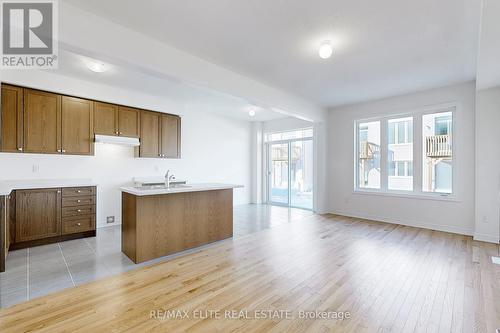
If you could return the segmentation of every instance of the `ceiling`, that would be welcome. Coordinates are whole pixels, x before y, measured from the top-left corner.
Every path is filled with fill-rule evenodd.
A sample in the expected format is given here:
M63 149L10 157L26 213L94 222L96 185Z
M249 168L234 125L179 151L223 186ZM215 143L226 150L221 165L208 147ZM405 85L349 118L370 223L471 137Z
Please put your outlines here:
M170 99L183 105L185 109L190 109L199 112L215 113L236 119L250 121L266 121L288 117L287 115L253 105L243 99L205 88L187 84L169 77L163 77L156 73L146 73L137 68L131 68L124 65L107 63L107 71L103 73L94 73L87 68L87 63L95 60L86 56L65 50L59 49L59 66L56 74L69 76L88 81L109 85L142 93L147 95ZM255 110L255 117L250 117L248 113L250 109Z
M390 0L274 0L213 0L144 0L139 3L133 0L64 0L83 9L140 32L216 64L305 98L323 107L330 107L386 97L475 79L480 13L480 0L416 0L412 1ZM324 39L333 40L335 47L334 58L323 60L317 56L317 47Z

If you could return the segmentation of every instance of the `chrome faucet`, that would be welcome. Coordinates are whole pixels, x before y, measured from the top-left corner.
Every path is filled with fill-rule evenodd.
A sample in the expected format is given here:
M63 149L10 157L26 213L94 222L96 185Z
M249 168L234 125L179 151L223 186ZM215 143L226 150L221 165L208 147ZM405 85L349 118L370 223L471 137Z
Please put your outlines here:
M165 175L165 184L166 188L170 188L170 182L173 180L175 180L175 176L173 175L174 174L170 175L170 170L167 170L167 173Z

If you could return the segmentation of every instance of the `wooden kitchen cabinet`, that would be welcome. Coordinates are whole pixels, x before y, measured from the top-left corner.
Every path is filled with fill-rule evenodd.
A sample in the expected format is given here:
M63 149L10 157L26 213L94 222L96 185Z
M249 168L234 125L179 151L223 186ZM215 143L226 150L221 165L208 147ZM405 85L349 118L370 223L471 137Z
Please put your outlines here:
M0 134L0 147L2 152L22 152L23 148L23 88L3 84L1 87L1 112L0 117L1 121Z
M139 137L140 129L139 125L140 121L140 110L133 108L115 105L106 103L96 102L95 105L95 116L94 129L96 134L116 136Z
M142 111L140 129L141 144L138 150L138 157L180 158L180 132L181 128L180 117L172 115L156 112Z
M161 114L161 134L160 139L161 149L160 147L162 157L167 158L180 158L180 117L166 114Z
M61 95L36 90L28 89L24 89L24 152L29 153L36 153L57 154L61 153Z
M16 237L15 239L16 243L40 239L57 236L61 234L61 189L37 189L35 190L19 190L15 192L16 196Z
M95 134L106 135L118 135L118 128L117 120L118 106L111 104L98 102L94 102L94 130Z
M140 138L140 110L133 108L119 106L118 111L118 135L123 136Z
M94 145L93 140L94 136L93 121L93 102L89 100L63 96L62 99L62 147L61 151L63 154L82 155L94 155Z
M156 158L161 157L160 144L160 135L161 131L160 114L155 112L143 111L142 110L140 124L141 144L138 149L139 153L139 157L149 157Z

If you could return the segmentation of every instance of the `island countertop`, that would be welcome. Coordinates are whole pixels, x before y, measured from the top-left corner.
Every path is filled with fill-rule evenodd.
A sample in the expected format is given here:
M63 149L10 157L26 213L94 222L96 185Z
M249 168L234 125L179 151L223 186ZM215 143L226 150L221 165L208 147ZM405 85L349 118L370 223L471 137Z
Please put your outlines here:
M193 183L179 186L175 186L168 188L157 187L153 186L148 188L149 187L122 187L119 189L123 192L131 194L137 196L145 196L158 195L178 193L195 192L229 189L240 188L244 185L229 184L215 183Z

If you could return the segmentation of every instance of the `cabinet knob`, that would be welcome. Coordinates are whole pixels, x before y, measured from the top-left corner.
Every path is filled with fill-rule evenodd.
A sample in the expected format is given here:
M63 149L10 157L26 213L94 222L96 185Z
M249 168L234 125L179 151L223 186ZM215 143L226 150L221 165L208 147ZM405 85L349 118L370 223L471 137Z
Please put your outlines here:
M77 203L81 203L81 200L77 200Z
M62 152L63 153L65 153L67 151L63 149Z
M77 223L77 226L81 226L81 223Z
M60 153L62 151L59 149L56 151Z
M56 192L59 194L62 192L59 190Z
M81 193L81 190L77 190L77 193Z
M77 212L81 212L83 210L79 209L78 208Z
M19 146L18 151L23 151L23 149L24 148L20 147Z
M118 131L114 131L116 132L114 133L118 135L120 133Z
M124 133L120 132L117 134L121 135Z

